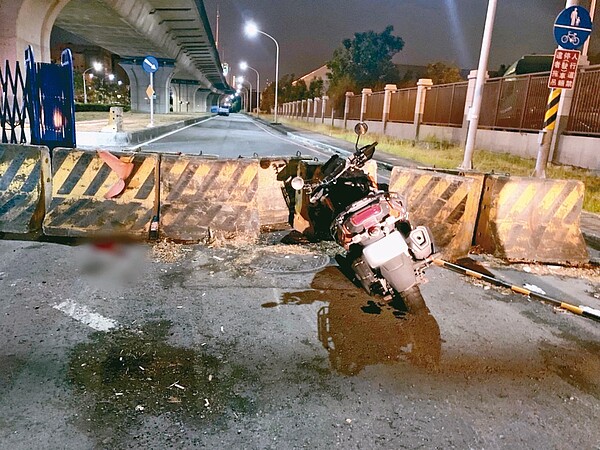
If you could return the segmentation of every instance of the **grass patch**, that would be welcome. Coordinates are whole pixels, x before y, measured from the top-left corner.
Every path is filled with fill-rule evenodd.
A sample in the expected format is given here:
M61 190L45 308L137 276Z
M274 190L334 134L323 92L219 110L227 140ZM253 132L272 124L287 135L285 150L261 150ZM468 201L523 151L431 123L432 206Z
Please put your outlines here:
M374 133L369 133L370 139L379 141L378 150L412 160L424 166L433 166L441 168L457 168L463 160L463 148L449 143L430 140L421 142L416 145L409 141L403 141L392 137ZM529 176L533 173L536 161L531 158L524 158L506 153L501 153L477 149L473 157L473 165L475 169L484 172L508 173L517 176ZM600 213L600 173L585 169L568 166L549 164L546 171L547 177L554 179L571 179L583 181L585 185L585 193L583 205L584 210L595 213ZM350 130L345 130L322 124L313 124L302 121L278 117L280 122L299 128L308 129L329 136L355 142L357 136Z

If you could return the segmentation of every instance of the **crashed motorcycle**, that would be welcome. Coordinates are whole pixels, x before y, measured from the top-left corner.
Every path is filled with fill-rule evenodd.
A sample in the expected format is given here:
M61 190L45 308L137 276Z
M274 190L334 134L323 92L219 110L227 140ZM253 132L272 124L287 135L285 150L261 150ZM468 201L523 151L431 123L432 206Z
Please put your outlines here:
M424 270L431 262L431 258L434 253L434 244L429 230L423 226L411 227L405 200L400 194L388 191L383 185L378 186L374 178L362 169L372 159L376 149L377 142L359 148L358 144L361 136L369 130L366 124L358 123L355 128L357 136L354 154L345 159L335 154L322 167L317 180L311 181L296 176L292 181L292 187L297 190L304 190L308 194L310 215L315 222L328 222L330 235L346 250L346 255L338 258L341 270L354 278L371 295L379 296L389 303L399 296L410 313L428 311L418 286L425 281Z

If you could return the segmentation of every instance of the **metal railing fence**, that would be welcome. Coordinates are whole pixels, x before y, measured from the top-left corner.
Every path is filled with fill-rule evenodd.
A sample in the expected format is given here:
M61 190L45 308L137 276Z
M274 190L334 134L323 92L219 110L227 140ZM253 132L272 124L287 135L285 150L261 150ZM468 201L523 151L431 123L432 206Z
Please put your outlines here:
M27 141L25 130L25 123L27 115L27 103L28 99L25 81L20 68L18 60L12 70L7 60L3 71L0 66L0 116L1 138L2 143L22 144Z
M425 100L423 119L423 124L433 125L462 126L464 113L468 82L461 82L449 84L432 86L428 91Z
M597 136L600 135L600 66L594 66L589 68L581 70L578 74L575 82L576 86L573 98L572 105L566 132L572 134L581 134Z
M414 119L417 93L418 88L408 88L399 90L391 94L390 103L389 121L392 122L413 123Z
M368 95L367 99L366 112L365 110L364 120L382 121L383 115L383 111L385 91L377 92Z

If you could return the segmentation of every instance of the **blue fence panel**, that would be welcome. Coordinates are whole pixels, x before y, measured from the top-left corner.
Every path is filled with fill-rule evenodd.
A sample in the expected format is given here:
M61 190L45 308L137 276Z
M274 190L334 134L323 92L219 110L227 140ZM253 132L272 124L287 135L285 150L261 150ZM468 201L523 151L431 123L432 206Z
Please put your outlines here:
M28 108L31 126L31 144L45 145L52 149L58 147L67 147L74 148L76 144L74 104L74 86L72 56L70 50L65 50L61 56L61 65L41 63L35 63L32 51L30 47L26 51L27 79L27 88L29 97Z

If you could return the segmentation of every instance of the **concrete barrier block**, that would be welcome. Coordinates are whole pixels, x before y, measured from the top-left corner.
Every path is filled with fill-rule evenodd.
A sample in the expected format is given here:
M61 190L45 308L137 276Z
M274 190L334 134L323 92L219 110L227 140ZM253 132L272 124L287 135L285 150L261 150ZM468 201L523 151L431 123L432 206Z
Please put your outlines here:
M512 262L533 262L575 265L585 264L590 260L584 239L580 229L580 217L583 204L584 186L582 182L575 180L561 180L491 175L486 178L475 242L482 250Z
M159 157L155 155L139 153L132 155L113 152L122 162L134 164L131 173L124 181L122 192L112 198L104 198L120 180L119 175L94 151L60 148L53 151L52 166L53 179L51 204L43 223L44 233L48 235L74 237L78 236L99 237L125 236L143 238L148 236L150 225L156 205L156 185Z
M400 193L407 201L410 221L413 226L424 225L430 228L437 248L446 259L454 260L467 256L472 245L483 183L484 175L462 176L428 170L424 170L401 167L394 167L390 180L390 191Z
M258 205L258 178L259 164L258 160L221 160L207 159L200 156L178 155L163 155L160 174L160 228L161 236L180 241L197 241L206 238L209 230L228 237L241 234L256 238L260 230L260 221Z
M274 226L282 224L288 224L290 221L290 210L293 206L294 191L289 188L285 185L286 180L293 178L296 175L299 158L264 158L259 161L257 201L259 211L260 223L261 226Z
M41 230L41 226L49 196L51 187L51 176L49 151L47 147L7 144L0 144L0 232L7 233L25 234Z

